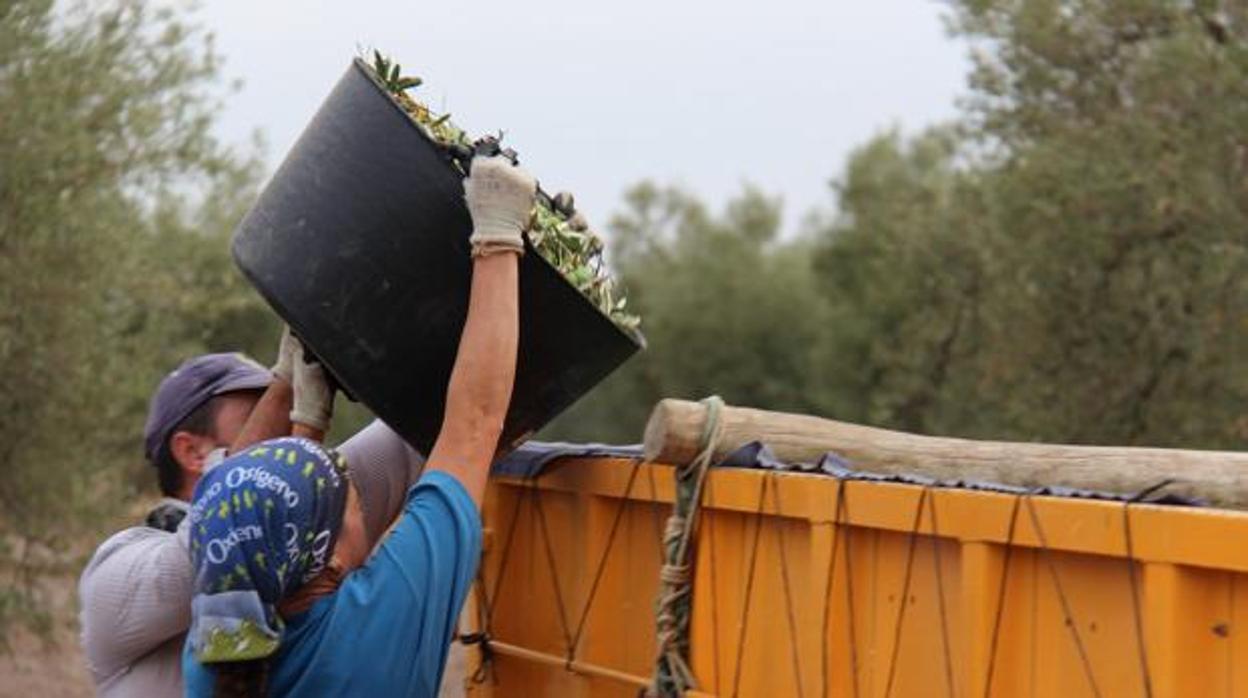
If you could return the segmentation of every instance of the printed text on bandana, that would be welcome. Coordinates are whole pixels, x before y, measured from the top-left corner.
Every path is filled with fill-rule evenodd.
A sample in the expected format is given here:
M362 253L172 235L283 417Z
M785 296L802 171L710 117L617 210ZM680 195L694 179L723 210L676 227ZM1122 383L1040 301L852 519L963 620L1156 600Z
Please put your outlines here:
M253 482L258 489L269 490L281 497L288 508L296 508L299 503L299 493L292 489L286 480L262 468L253 466L254 467L236 467L226 475L226 485L233 490L248 481Z
M232 528L223 536L211 539L205 544L205 557L214 564L219 564L225 561L231 550L241 542L246 541L258 540L262 538L263 532L260 526L252 524L236 528Z

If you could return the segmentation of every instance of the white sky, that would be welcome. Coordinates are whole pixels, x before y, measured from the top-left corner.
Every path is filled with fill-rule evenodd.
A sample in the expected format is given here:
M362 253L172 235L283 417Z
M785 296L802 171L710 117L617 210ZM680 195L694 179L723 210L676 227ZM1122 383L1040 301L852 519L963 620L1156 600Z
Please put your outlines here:
M228 143L244 143L257 128L267 136L269 170L276 167L359 47L382 49L426 81L414 94L436 109L450 109L456 122L473 134L505 128L507 142L548 191L572 190L581 209L600 226L620 205L621 192L643 178L684 185L717 210L748 181L783 199L788 230L810 209L832 207L828 181L839 174L851 149L881 130L897 125L909 133L954 115L954 98L963 91L966 47L944 36L941 5L930 0L628 0L611 3L566 0L472 1L358 0L351 2L316 0L210 0L196 13L201 22L216 35L227 77L243 79L244 89L228 101L219 132Z

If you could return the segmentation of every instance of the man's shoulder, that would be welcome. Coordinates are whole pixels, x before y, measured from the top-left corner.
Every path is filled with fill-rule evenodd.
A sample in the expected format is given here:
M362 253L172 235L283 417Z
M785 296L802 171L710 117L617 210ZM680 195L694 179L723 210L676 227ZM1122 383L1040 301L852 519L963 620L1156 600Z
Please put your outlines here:
M170 532L147 526L134 526L116 532L98 546L83 571L79 588L84 594L90 591L89 580L112 568L118 567L129 568L150 561L156 564L167 564L167 556L188 557L185 531Z
M107 538L96 549L87 568L103 562L116 555L135 550L154 548L176 543L176 534L147 526L133 526L118 531Z
M115 555L123 553L136 547L143 547L160 544L165 539L172 538L173 534L146 526L134 526L115 532L97 546L87 566L88 570L106 562Z
M181 684L176 651L152 654L163 642L178 645L190 622L190 603L193 577L184 526L175 533L147 526L135 526L117 532L100 544L80 577L79 584L81 641L85 657L101 695L169 695L165 690L130 690L137 686L164 686L176 689Z

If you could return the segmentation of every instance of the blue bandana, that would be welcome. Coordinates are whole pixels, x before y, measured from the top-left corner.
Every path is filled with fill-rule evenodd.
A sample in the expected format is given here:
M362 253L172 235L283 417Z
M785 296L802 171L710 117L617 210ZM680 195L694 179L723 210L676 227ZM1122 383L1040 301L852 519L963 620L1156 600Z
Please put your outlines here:
M202 663L241 661L271 656L280 646L283 623L275 608L278 603L321 572L329 561L344 514L348 488L344 460L332 450L306 439L286 437L263 442L225 460L204 474L196 487L189 516L191 520L190 545L195 578L190 635L194 656Z

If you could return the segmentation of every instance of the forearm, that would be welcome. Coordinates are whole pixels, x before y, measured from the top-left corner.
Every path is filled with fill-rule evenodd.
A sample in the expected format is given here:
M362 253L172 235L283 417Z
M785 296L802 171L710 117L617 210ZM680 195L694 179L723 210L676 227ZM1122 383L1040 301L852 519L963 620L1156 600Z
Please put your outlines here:
M270 438L290 435L292 425L289 417L293 396L293 390L290 383L279 378L274 378L249 416L242 430L230 447L230 453L235 453L251 445Z
M449 385L442 428L428 460L427 469L446 471L457 479L479 506L510 401L515 375L518 338L518 254L499 253L475 258L469 307Z
M516 354L518 339L518 255L503 253L478 258L474 261L469 308L448 390L447 403L447 419L453 416L458 420L480 420L483 426L500 433L514 383Z

